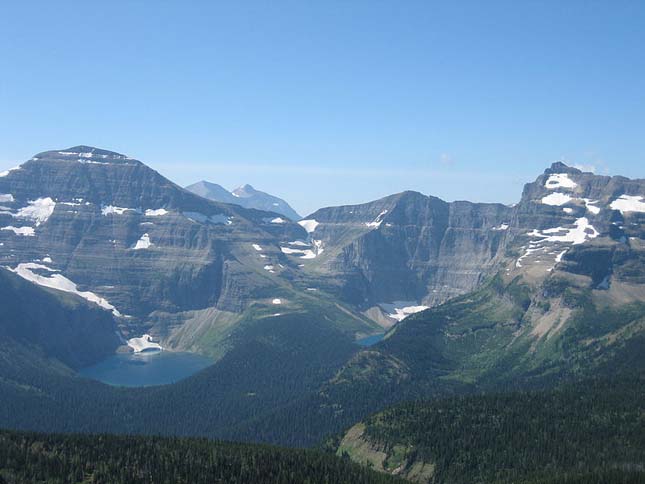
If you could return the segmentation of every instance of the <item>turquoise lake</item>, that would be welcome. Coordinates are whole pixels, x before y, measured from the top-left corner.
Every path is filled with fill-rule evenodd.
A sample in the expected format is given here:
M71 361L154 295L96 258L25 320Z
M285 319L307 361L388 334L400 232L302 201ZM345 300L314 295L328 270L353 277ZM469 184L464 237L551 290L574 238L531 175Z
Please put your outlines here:
M115 354L92 366L79 370L81 376L115 386L136 387L169 384L184 379L213 364L213 360L193 353L161 351L159 352L151 352Z
M385 333L382 333L373 335L357 340L356 339L356 344L360 345L361 346L368 347L374 345L384 339Z

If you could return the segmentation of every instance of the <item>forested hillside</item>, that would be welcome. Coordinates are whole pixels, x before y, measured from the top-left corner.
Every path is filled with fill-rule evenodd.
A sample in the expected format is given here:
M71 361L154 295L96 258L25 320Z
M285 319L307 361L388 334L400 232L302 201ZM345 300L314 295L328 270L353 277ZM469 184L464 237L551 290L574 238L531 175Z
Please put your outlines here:
M102 483L106 484L163 483L209 483L259 483L318 483L379 484L405 482L401 479L378 473L345 460L318 451L285 449L276 447L215 442L199 439L190 439L97 435L56 435L21 433L2 431L0 435L0 483Z
M354 426L332 445L340 454L384 472L400 474L418 482L454 484L480 482L484 483L593 482L604 483L645 482L645 376L636 377L586 381L548 391L521 393L481 395L430 401L409 402L395 406L373 416Z

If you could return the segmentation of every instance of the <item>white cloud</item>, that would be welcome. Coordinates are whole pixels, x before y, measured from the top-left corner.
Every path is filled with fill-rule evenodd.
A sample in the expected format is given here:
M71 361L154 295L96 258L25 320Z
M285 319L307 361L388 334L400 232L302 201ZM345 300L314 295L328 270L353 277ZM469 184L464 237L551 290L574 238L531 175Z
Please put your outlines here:
M588 164L574 164L573 167L578 169L584 172L588 172L595 173L597 172L596 166Z

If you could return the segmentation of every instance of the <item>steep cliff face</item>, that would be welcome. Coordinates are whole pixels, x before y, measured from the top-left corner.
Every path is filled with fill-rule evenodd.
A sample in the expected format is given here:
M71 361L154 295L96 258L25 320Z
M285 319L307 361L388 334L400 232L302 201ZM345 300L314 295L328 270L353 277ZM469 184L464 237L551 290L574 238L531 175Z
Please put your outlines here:
M512 217L512 209L500 204L476 204L468 202L449 203L414 192L405 192L366 204L322 209L307 217L301 224L310 230L310 240L321 249L319 256L304 265L312 274L320 277L345 300L367 310L379 308L397 319L408 309L435 305L477 287L495 266L503 250L507 227Z
M304 258L301 251L289 255L303 259L305 272L343 300L355 305L377 320L387 317L391 323L419 310L436 305L477 288L484 280L503 269L508 273L538 280L549 274L557 264L571 256L571 249L578 246L630 244L642 235L644 181L618 177L596 176L559 163L555 163L533 182L526 185L519 203L511 207L499 204L479 204L461 201L449 203L414 192L405 192L365 204L321 209L299 223L308 230L312 256Z
M307 236L303 228L272 213L207 200L179 187L142 163L120 154L85 146L78 146L64 150L41 153L0 177L0 239L3 265L34 283L74 293L113 313L119 320L125 336L139 335L156 325L158 336L169 339L194 312L212 310L240 316L255 302L271 307L273 299L303 292L289 282L299 270L297 264L289 262L279 248L280 244Z
M628 245L642 237L642 225L645 214L645 180L631 180L620 176L610 177L585 173L560 163L555 163L534 182L526 185L520 202L515 208L511 229L514 236L511 246L518 256L510 270L540 277L546 271L551 272L556 264L566 258L572 248L582 245L599 246Z

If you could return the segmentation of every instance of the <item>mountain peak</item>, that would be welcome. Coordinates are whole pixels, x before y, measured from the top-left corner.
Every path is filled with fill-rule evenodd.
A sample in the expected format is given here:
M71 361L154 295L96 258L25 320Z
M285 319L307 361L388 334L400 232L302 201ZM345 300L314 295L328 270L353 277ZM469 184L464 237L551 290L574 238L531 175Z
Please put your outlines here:
M580 174L583 172L576 168L568 166L568 165L561 161L556 162L552 163L551 167L545 170L545 174L563 173L574 174Z
M61 150L53 150L40 153L32 158L36 160L53 161L76 161L84 163L120 164L118 163L133 164L141 163L136 160L120 153L90 146L86 145L79 145Z
M250 197L257 193L259 193L258 191L254 189L254 187L249 184L245 184L235 189L231 192L234 195L238 197Z
M245 184L229 192L219 185L206 181L201 181L186 187L186 189L205 198L226 203L233 203L248 208L253 208L278 213L287 217L292 220L299 220L301 217L282 199L256 189L249 184Z

